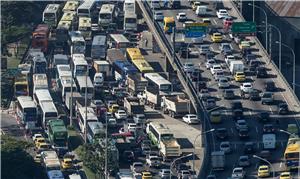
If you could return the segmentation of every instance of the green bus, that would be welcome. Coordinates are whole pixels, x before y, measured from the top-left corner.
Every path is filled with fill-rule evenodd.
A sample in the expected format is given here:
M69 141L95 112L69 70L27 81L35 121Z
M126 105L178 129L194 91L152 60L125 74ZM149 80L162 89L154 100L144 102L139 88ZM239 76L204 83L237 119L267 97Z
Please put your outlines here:
M48 123L48 134L50 142L53 148L59 152L59 154L64 153L68 150L68 132L64 123L63 120L58 119L56 120L50 120Z

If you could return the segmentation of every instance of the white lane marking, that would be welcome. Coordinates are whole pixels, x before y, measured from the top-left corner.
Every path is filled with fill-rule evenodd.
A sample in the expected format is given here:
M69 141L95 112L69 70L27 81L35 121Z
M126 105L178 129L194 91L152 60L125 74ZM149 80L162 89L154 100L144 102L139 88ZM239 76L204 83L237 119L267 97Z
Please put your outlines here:
M281 168L283 163L284 162L280 162L279 168Z
M216 20L214 18L213 20L214 24L217 24Z
M269 109L272 115L273 113L274 115L274 112L270 106Z
M255 128L257 133L258 133L258 130L257 125Z

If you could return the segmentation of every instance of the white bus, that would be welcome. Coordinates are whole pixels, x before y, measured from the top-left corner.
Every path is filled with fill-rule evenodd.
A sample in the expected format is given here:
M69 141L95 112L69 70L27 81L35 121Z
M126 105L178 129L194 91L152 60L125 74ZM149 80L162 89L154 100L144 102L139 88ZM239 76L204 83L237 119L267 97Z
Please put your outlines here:
M70 67L70 65L57 65L56 68L56 81L59 82L59 79L63 77L72 77L72 73Z
M79 5L79 1L72 0L68 0L65 4L63 10L61 10L65 13L66 12L72 11L76 12L77 9Z
M115 8L115 5L111 4L103 4L101 7L99 14L99 17L98 22L100 26L105 27L109 25L111 22L112 24L114 19L117 15L116 14Z
M25 128L28 129L35 129L37 125L37 106L36 104L30 96L19 96L18 98L17 96L16 107L16 115L21 124L25 125Z
M74 79L71 78L73 77L63 76L65 77L61 77L59 80L59 83L58 83L61 90L61 95L63 103L65 101L65 97L67 92L71 92L71 87L73 87L73 92L76 92L77 90L76 85Z
M80 107L78 108L78 112L77 116L78 118L78 122L80 129L80 130L83 134L85 131L84 121L86 120L86 123L91 122L98 122L98 119L93 108L89 107L87 107L83 106L85 107Z
M123 29L126 31L137 31L137 17L136 13L132 12L125 12L124 19Z
M126 48L127 48L131 46L131 44L129 40L122 34L110 34L109 37L109 47L112 48L120 49L124 54L126 50Z
M85 56L82 54L73 54L72 59L73 67L74 67L73 71L74 77L78 76L85 75L88 73L88 64L86 60L85 61Z
M144 76L148 81L149 86L153 86L157 89L163 92L169 93L172 92L173 88L173 87L172 83L161 76L160 74L156 73L145 73Z
M71 51L71 55L74 54L84 54L85 52L86 47L86 43L83 36L82 35L80 31L72 31L70 32L69 33L69 34L71 42L70 47L71 45L70 49Z
M87 138L90 143L93 143L94 140L98 138L100 138L100 137L105 135L105 131L102 123L101 122L91 121L87 123Z
M106 55L107 47L107 42L106 38L107 39L105 35L96 35L98 36L94 36L91 49L91 57L94 59L105 59Z
M42 21L52 27L56 27L57 24L59 20L61 12L60 11L60 5L58 4L48 4L43 12L43 16Z
M54 103L52 102L54 101L40 101L39 106L41 116L42 120L42 127L43 125L44 129L46 129L48 125L48 121L53 120L57 120L58 118L58 112L56 107Z
M78 29L81 33L85 40L87 41L91 40L91 33L92 35L91 26L91 18L89 17L79 17L79 22Z
M35 95L34 93L33 98L37 105L41 104L40 103L40 102L45 101L53 101L53 98L52 98L50 93L48 89L39 89L41 90L36 90Z
M90 17L92 18L94 14L96 8L95 7L95 0L85 0L77 9L77 15L79 16Z
M85 96L85 91L87 87L87 97L88 99L92 99L94 95L94 87L92 82L89 76L77 76L76 79L76 83L78 92L83 96Z
M52 68L56 68L57 65L65 65L69 64L69 59L67 55L61 54L55 54L53 57L52 64L51 62Z
M45 74L33 74L33 94L35 94L36 90L42 89L46 89L50 88L48 86L48 82L47 75Z
M135 0L125 0L124 3L123 10L126 14L126 12L131 12L135 13L136 12L135 9L136 11L135 6Z

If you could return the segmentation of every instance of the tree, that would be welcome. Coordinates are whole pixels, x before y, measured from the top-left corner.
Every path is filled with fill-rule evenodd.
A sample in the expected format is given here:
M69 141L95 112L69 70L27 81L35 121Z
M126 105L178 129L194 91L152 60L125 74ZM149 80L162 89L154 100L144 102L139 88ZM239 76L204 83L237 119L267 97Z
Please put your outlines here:
M25 141L18 140L12 137L4 135L5 136L1 136L2 141L1 148L1 155L2 159L1 164L2 162L1 169L2 173L1 174L1 178L6 179L16 179L20 178L25 179L36 179L43 178L41 166L40 166L35 163L33 158L26 150L33 146L32 143L29 143Z

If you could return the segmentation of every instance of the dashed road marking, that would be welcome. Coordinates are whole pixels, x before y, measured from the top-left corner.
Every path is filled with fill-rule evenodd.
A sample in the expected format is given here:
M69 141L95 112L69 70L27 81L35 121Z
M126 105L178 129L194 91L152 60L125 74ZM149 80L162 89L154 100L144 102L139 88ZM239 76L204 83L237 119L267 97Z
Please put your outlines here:
M279 168L281 168L283 163L284 162L280 162Z

